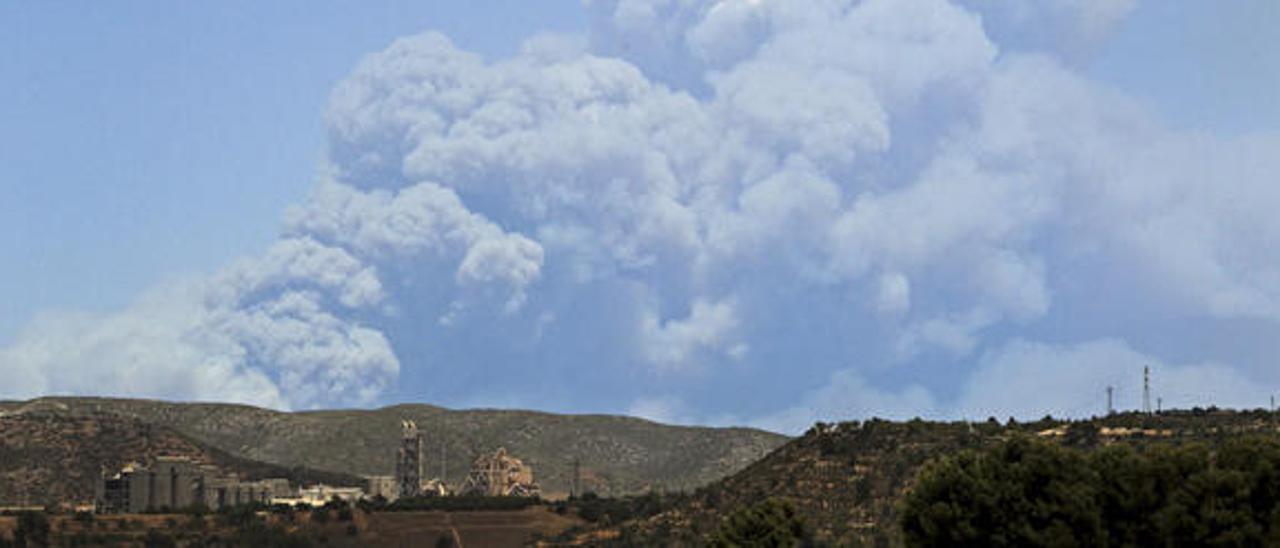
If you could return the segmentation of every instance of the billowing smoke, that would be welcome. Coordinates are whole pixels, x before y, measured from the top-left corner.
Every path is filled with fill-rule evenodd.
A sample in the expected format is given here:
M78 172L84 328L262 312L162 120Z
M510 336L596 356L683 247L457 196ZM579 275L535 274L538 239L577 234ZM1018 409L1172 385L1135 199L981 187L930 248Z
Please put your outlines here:
M1074 68L1132 8L1132 1L1017 4L931 0L618 0L587 2L593 25L587 38L542 35L508 60L486 61L433 32L402 39L364 60L334 92L328 115L330 164L308 201L288 211L278 244L204 279L151 291L126 311L106 316L51 316L34 323L0 357L8 382L0 395L76 392L235 400L291 408L417 400L450 405L507 405L571 411L627 411L680 422L748 422L791 432L818 418L1091 414L1103 386L1130 382L1145 363L1155 366L1170 405L1255 405L1278 375L1262 361L1276 351L1280 312L1279 135L1217 138L1169 130L1139 101L1090 81ZM1231 348L1213 336L1235 335Z

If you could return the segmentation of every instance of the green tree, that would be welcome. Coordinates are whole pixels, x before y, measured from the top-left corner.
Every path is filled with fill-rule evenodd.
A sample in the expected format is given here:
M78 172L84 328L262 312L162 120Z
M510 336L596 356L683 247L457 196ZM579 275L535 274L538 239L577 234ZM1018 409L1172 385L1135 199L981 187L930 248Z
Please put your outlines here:
M94 521L94 515L92 512L84 511L79 511L74 514L74 520L79 523L84 524L85 528L91 526Z
M1277 508L1277 492L1280 488L1280 446L1274 439L1247 437L1226 440L1212 455L1203 446L1182 450L1199 453L1198 466L1189 468L1157 518L1161 534L1172 543L1182 545L1223 545L1246 546L1275 545L1280 532L1280 512Z
M1026 546L1081 545L1126 546L1280 546L1280 441L1272 437L1251 436L1218 438L1215 446L1192 444L1178 446L1158 443L1135 446L1115 445L1087 453L1030 439L1013 439L983 451L967 451L925 466L915 489L903 500L901 521L904 537L909 545L928 546L953 545Z
M177 548L177 542L169 535L154 529L149 529L144 540L144 544L145 548Z
M781 499L769 498L753 506L741 508L727 516L712 536L710 545L716 547L788 547L808 544L809 536L804 521L792 504Z
M900 517L905 541L911 546L1092 546L1102 544L1104 537L1095 492L1096 476L1079 453L1026 437L1018 437L987 450L969 450L927 465L921 474L919 483L903 500Z
M316 507L310 513L310 520L315 523L320 524L324 524L328 523L330 517L328 509L324 507Z
M14 544L19 547L41 547L49 545L50 525L47 517L41 512L25 511L18 514L17 525L14 534Z

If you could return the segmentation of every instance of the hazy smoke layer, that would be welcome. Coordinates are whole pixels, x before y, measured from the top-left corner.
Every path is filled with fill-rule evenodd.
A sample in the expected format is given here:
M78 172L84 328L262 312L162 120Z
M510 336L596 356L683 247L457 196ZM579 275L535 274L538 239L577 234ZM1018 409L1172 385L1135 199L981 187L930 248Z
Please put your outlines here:
M308 202L289 210L280 243L205 280L153 291L128 310L105 317L50 317L34 324L0 358L12 379L0 393L92 392L228 399L285 407L370 404L388 399L638 413L671 421L748 422L793 431L820 417L1089 413L1106 383L1130 388L1143 363L1155 366L1169 405L1262 403L1280 319L1280 186L1280 136L1262 135L1227 139L1170 131L1138 102L1089 81L1072 69L1132 7L1132 2L951 3L941 0L618 0L587 2L593 24L588 40L551 35L532 39L516 57L489 63L432 33L406 38L369 57L334 92L328 117L331 165ZM1233 332L1231 349L1211 337Z

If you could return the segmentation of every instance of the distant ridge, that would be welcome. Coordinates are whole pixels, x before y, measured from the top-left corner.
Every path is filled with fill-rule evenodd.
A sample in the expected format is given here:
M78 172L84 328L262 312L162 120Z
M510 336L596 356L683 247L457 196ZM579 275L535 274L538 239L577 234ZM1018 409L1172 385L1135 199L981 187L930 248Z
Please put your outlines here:
M532 466L544 493L552 496L568 493L572 479L571 462L580 460L582 488L606 495L632 494L652 490L690 490L736 472L788 441L786 436L749 428L713 428L664 425L638 418L606 415L569 415L517 410L450 410L425 404L406 404L371 410L336 410L281 412L239 404L183 403L133 399L52 397L20 402L0 402L0 414L35 409L67 417L117 416L161 426L237 457L287 467L302 467L353 475L391 475L393 468L401 418L415 420L427 437L427 477L440 476L442 441L445 451L446 480L459 484L476 456L503 446Z
M55 405L22 405L0 412L0 505L45 505L51 503L88 503L92 501L95 482L103 471L118 470L129 462L147 463L160 456L179 456L216 467L225 473L251 480L270 478L287 478L296 483L324 483L332 485L361 485L363 480L353 475L266 464L235 456L162 426L149 424L137 419L110 414L72 415Z

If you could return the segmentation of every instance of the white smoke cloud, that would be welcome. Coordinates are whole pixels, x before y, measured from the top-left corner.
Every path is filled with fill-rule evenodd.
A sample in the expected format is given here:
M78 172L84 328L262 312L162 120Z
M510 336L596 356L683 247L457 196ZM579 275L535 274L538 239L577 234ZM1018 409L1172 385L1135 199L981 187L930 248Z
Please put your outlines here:
M748 350L746 343L726 344L739 324L733 302L711 303L700 300L694 302L687 318L669 320L662 324L652 312L644 320L643 346L647 349L649 360L662 369L677 369L688 365L700 350L713 350L722 349L728 355L736 359L744 357Z
M1039 414L1057 400L1001 400L1056 381L1074 393L1100 390L1106 369L1077 366L1090 359L1124 368L1145 360L1166 369L1172 386L1203 382L1224 402L1252 401L1251 380L1274 380L1258 353L1237 364L1185 349L1132 351L1128 338L1149 338L1150 330L1246 324L1273 334L1280 318L1280 222L1271 213L1280 198L1272 176L1280 166L1280 137L1269 134L1227 139L1167 130L1138 100L1091 82L1071 67L1132 8L1132 2L1044 2L1032 7L938 0L602 0L587 2L593 25L587 40L540 35L513 57L489 62L432 33L402 39L365 59L333 93L328 115L330 165L308 201L288 211L278 244L164 298L151 298L115 315L46 319L0 352L0 365L16 379L0 395L66 391L229 399L283 407L371 404L386 398L432 399L444 405L483 401L568 410L636 409L649 416L754 417L757 424L793 431L821 417Z
M70 393L233 401L279 408L308 408L323 405L358 405L372 402L398 372L398 362L381 333L341 320L322 309L320 294L300 288L273 293L272 298L256 298L252 305L239 305L239 300L259 291L271 291L267 285L236 286L250 276L263 280L281 280L281 271L246 273L244 264L225 280L182 283L150 291L122 313L108 315L54 314L37 321L20 334L15 344L0 351L0 362L7 378L5 392L17 396Z
M981 14L988 34L1002 44L1018 49L1051 52L1071 61L1081 61L1096 51L1115 29L1137 6L1138 0L1044 0L1033 2L1006 2L986 0L961 0L960 4Z
M505 310L513 313L524 301L526 287L538 279L543 261L543 249L538 243L518 234L507 233L487 219L466 209L453 191L431 183L419 183L392 193L383 189L365 193L342 184L329 181L320 186L308 204L291 210L287 216L285 234L303 238L316 238L343 249L339 253L351 253L365 261L394 263L409 260L457 262L454 278L459 288L500 286L505 292Z

